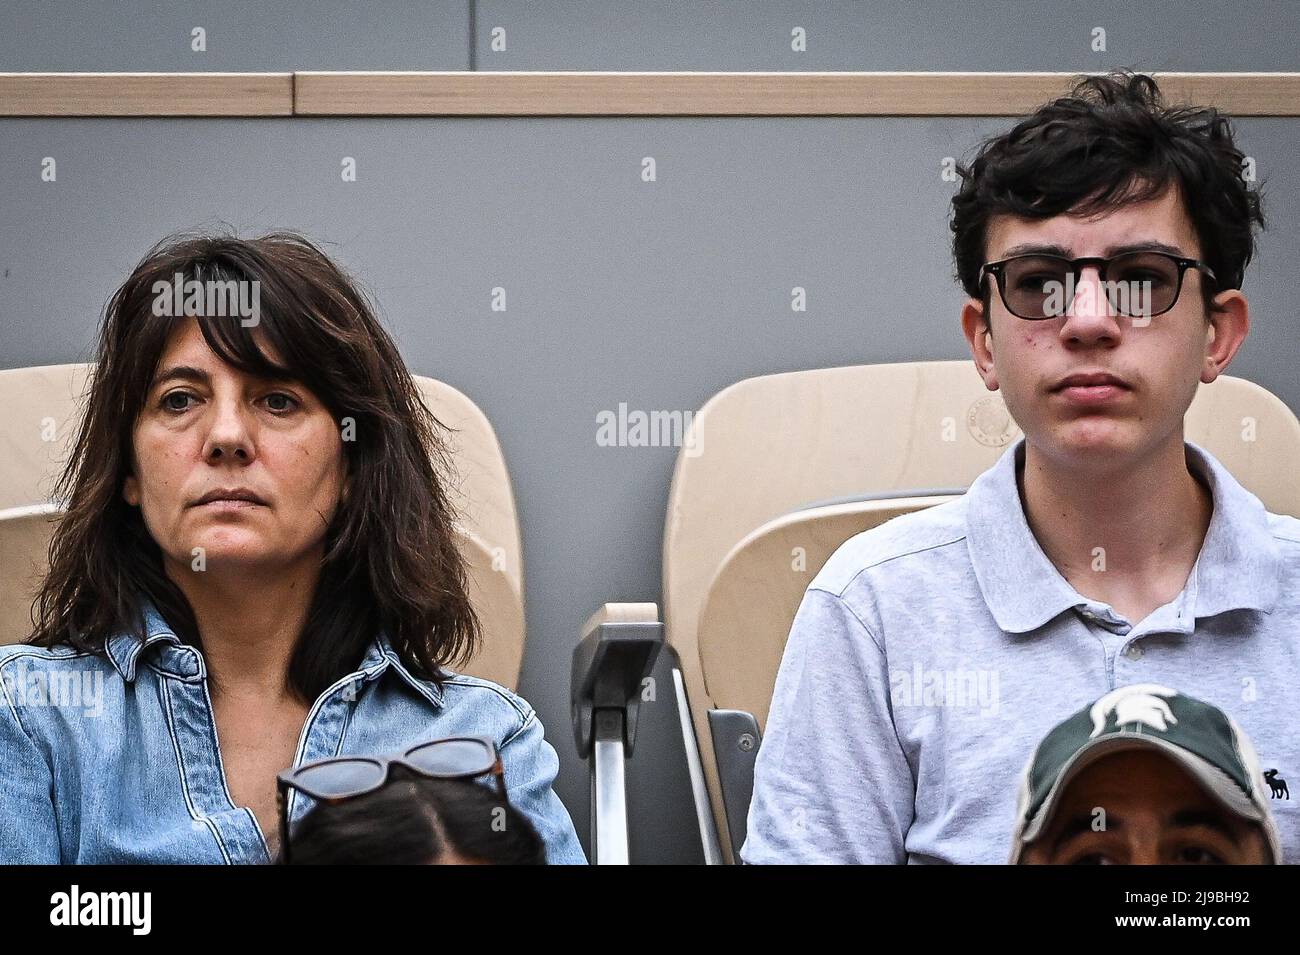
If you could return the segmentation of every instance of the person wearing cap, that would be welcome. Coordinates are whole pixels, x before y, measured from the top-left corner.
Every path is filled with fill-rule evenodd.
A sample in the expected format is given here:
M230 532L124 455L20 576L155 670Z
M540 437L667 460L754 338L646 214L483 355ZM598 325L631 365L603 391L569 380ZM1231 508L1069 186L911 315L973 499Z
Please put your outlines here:
M1233 719L1217 707L1158 684L1139 684L1117 688L1055 726L1037 747L1022 776L1010 863L1015 864L1275 864L1281 861L1279 838L1254 746Z
M1300 861L1300 798L1289 798L1300 757L1300 519L1271 511L1209 451L1186 439L1185 418L1200 388L1214 388L1246 340L1251 316L1242 287L1263 213L1228 119L1214 108L1167 104L1150 76L1119 71L1090 77L980 147L953 195L953 253L966 297L959 316L974 366L989 394L968 409L950 409L978 440L1005 448L996 462L954 500L901 515L841 544L811 581L789 632L756 760L742 861L749 863L1005 863L1015 780L1035 746L1052 727L1086 702L1126 684L1157 683L1223 706L1248 730L1262 758L1285 861ZM1241 440L1254 460L1282 462L1294 419L1265 428L1226 413L1216 427L1222 441ZM915 434L915 455L939 457L949 440L936 420L933 432Z

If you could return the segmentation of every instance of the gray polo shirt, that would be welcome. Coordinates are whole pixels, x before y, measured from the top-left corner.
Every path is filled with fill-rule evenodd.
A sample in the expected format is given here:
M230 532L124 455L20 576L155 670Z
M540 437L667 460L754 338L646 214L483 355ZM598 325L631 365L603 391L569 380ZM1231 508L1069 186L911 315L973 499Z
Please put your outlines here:
M887 522L844 543L814 578L799 609L785 649L758 758L742 860L752 863L857 862L1005 863L1009 857L1019 777L1035 746L1055 724L1115 687L1133 683L1159 683L1213 703L1234 717L1254 742L1263 770L1277 769L1293 797L1271 800L1287 862L1300 858L1300 519L1271 514L1205 450L1186 442L1186 459L1213 491L1213 516L1196 563L1181 594L1134 625L1108 605L1080 595L1050 562L1027 525L1017 489L1017 467L1023 465L1023 436L957 500Z

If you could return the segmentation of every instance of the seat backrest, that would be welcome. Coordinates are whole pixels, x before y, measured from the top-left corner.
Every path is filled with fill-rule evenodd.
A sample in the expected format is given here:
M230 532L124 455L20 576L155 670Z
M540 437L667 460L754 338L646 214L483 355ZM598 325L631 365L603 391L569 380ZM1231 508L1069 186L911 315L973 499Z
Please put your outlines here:
M481 651L461 670L512 687L517 686L523 657L524 625L522 550L514 498L502 451L490 423L476 405L455 388L430 378L414 376L426 406L449 430L447 437L456 474L448 477L449 493L460 513L459 530L463 553L469 565L471 598L483 625L484 639ZM53 526L48 506L55 482L70 451L91 366L87 363L0 370L0 406L6 409L7 424L0 436L0 579L0 642L17 642L29 632L31 597L47 565L46 549Z
M692 435L678 457L669 498L664 544L664 615L666 636L680 658L719 832L726 840L706 710L721 705L710 696L710 685L727 686L728 699L753 700L770 693L781 654L770 644L744 664L725 640L710 645L715 663L721 653L747 677L743 694L713 666L706 680L699 626L710 593L730 554L736 563L728 578L749 562L771 560L781 544L808 547L808 580L821 568L812 553L840 532L852 537L855 519L875 520L881 508L829 513L793 522L809 542L742 543L773 521L772 533L784 533L784 518L811 502L908 493L917 489L966 487L1021 434L998 394L988 392L970 361L931 361L812 370L747 379L716 394L694 418ZM1300 472L1300 423L1283 401L1251 382L1222 375L1213 385L1202 385L1185 419L1185 437L1210 451L1273 512L1300 514L1300 487L1291 476ZM772 625L787 633L795 604L781 603L783 617ZM750 577L755 595L774 586L769 578ZM718 607L743 599L719 594ZM822 518L831 522L825 530L813 528Z
M80 417L79 404L87 384L91 364L69 364L0 370L0 408L4 409L5 425L0 431L0 510L46 503L51 500L54 483L67 459Z
M451 431L446 435L456 476L449 481L451 498L460 515L459 529L471 578L470 595L484 631L480 652L460 670L468 674L488 679L513 689L517 688L523 660L525 640L524 594L521 536L514 495L501 446L486 415L464 393L438 380L418 375L414 377L427 408Z
M793 512L772 520L748 535L724 559L705 598L698 629L700 660L705 690L714 708L748 711L764 730L775 680L791 624L809 583L837 548L849 538L898 516L954 499L951 495L928 495L832 505Z
M57 509L50 504L0 510L0 644L20 643L31 634L33 626L31 612L33 600L48 567L48 545L58 518Z

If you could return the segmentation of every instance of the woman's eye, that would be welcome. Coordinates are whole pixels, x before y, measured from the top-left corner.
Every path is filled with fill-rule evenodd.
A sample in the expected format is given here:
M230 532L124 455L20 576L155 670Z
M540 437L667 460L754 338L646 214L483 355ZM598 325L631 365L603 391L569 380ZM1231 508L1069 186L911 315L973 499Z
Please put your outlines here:
M286 394L282 393L272 393L266 397L267 406L272 412L279 413L286 413L295 409L298 405L297 400Z
M182 412L188 409L188 402L194 397L188 393L181 391L173 391L163 396L161 403L162 407L166 410L174 412ZM174 400L181 399L184 403L178 406Z
M1223 860L1213 851L1199 846L1189 846L1180 850L1177 855L1177 864L1216 865L1224 864Z

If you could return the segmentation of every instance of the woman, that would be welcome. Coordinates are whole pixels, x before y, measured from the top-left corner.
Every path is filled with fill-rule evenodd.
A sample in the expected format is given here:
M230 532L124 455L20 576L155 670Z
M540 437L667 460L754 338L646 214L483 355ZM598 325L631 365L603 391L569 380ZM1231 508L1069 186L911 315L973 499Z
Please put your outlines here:
M345 753L388 752L434 736L483 735L496 741L510 800L538 829L549 862L585 863L571 820L551 788L559 761L530 705L502 686L452 672L471 655L479 639L443 479L448 464L438 423L422 405L410 375L364 296L316 246L293 234L257 238L185 237L155 246L111 299L102 325L86 412L56 495L68 505L51 546L51 568L37 599L37 627L28 644L0 649L0 863L263 863L277 853L276 774L286 766ZM63 691L85 687L95 704ZM290 795L290 819L303 805Z

